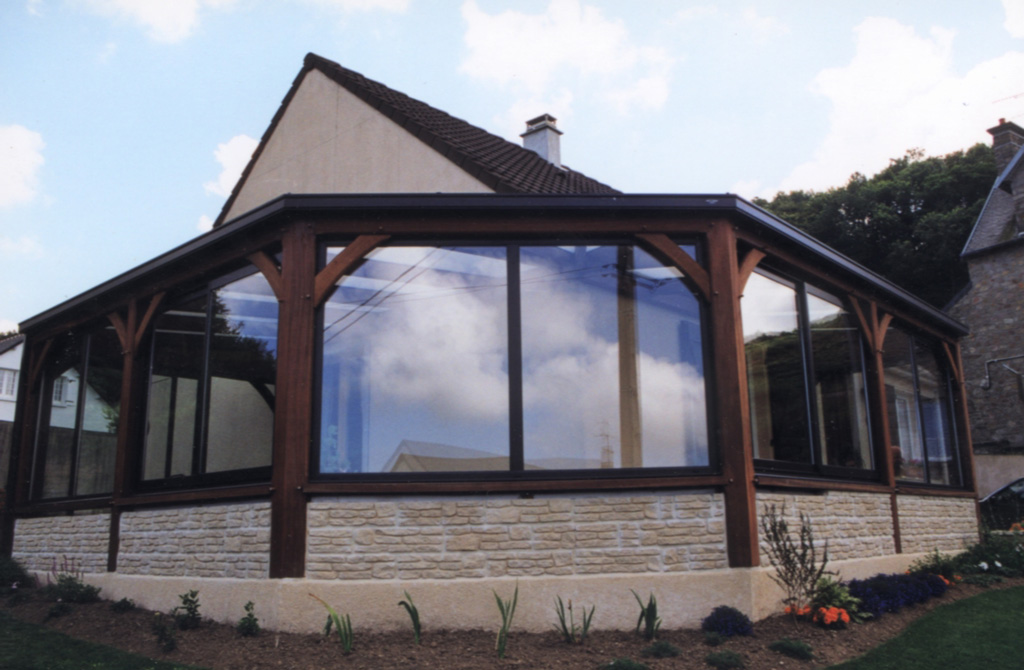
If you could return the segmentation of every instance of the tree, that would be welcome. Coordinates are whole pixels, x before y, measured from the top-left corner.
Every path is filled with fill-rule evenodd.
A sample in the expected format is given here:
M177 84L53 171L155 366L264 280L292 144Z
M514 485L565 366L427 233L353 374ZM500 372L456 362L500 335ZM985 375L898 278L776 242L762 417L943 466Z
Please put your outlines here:
M837 250L935 306L944 307L968 281L967 269L959 255L997 175L991 148L981 143L968 149L940 157L925 157L920 149L909 150L902 158L892 159L889 166L871 178L858 173L852 175L846 185L823 192L799 191L778 194L770 201L755 198L754 203L772 212Z

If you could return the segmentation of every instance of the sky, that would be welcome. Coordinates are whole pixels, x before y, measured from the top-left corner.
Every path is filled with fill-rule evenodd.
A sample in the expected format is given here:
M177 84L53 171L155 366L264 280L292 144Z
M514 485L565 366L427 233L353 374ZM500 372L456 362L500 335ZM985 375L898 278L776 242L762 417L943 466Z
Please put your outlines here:
M735 193L750 199L792 190L821 190L844 185L853 173L874 174L913 147L938 156L992 140L985 131L1003 118L1024 125L1024 0L697 1L667 0L73 0L5 0L0 5L0 332L206 232L310 51L517 143L527 120L546 112L558 118L564 164L628 193Z

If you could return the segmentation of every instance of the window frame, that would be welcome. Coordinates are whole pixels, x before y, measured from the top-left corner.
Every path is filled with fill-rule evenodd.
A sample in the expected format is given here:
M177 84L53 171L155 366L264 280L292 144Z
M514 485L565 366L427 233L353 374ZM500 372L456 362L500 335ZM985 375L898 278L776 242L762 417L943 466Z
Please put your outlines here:
M683 271L654 254L640 241L631 236L599 236L576 235L561 238L538 237L446 238L411 236L394 237L378 249L393 247L496 247L505 249L507 289L506 293L509 394L509 470L451 471L412 473L364 472L352 473L320 472L320 450L324 372L324 307L317 308L315 320L313 412L308 476L311 482L323 484L338 483L365 484L492 482L540 482L598 480L603 481L657 479L716 475L722 471L715 422L714 344L711 337L710 307L686 281L682 283L695 300L699 311L705 403L704 419L707 432L707 465L633 468L527 470L525 466L522 348L521 248L548 246L625 246L649 254L664 266ZM671 237L675 245L694 248L694 261L706 268L707 241L695 234ZM317 240L317 272L325 267L328 247L345 247L355 238L327 236Z

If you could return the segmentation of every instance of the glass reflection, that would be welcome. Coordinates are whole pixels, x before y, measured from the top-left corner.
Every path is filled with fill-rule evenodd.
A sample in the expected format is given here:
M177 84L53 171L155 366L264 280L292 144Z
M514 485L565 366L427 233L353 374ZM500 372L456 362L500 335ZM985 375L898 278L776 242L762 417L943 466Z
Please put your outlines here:
M113 328L109 327L93 333L90 338L83 414L81 421L82 430L79 445L78 462L76 472L76 495L107 493L113 490L123 364L120 341Z
M390 247L374 250L355 272L339 281L323 312L323 355L320 419L320 471L324 473L362 473L508 470L509 462L507 303L507 267L504 248ZM340 250L328 249L329 259Z

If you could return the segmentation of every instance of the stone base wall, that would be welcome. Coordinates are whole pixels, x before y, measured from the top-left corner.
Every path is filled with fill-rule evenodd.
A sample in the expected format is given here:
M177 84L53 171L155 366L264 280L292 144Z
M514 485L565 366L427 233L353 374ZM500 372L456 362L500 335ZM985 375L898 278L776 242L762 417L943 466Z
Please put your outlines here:
M774 492L758 492L756 500L759 517L768 506L774 505L779 513L783 512L791 533L799 532L801 512L810 518L816 541L821 547L827 540L830 561L887 556L895 553L895 547L890 498L888 494L838 492L829 492L818 495L806 494L789 494ZM767 547L762 538L761 545L762 565L769 565Z
M375 580L474 579L531 576L565 576L685 572L725 568L727 564L723 495L699 491L674 494L605 494L576 496L494 497L419 500L318 498L308 506L307 578L333 580Z
M89 573L104 572L107 567L110 526L110 512L85 511L70 515L18 519L16 523L12 556L28 570L39 573L48 573L56 565L59 570L66 560L73 563L74 569Z
M970 545L978 542L979 536L975 501L971 499L900 495L897 500L900 522L902 549L904 553L923 553L938 550L944 552L958 552Z
M270 504L265 502L246 504L217 504L194 507L154 509L123 513L120 523L120 547L117 572L127 575L147 575L205 577L267 578L269 574L270 529Z

